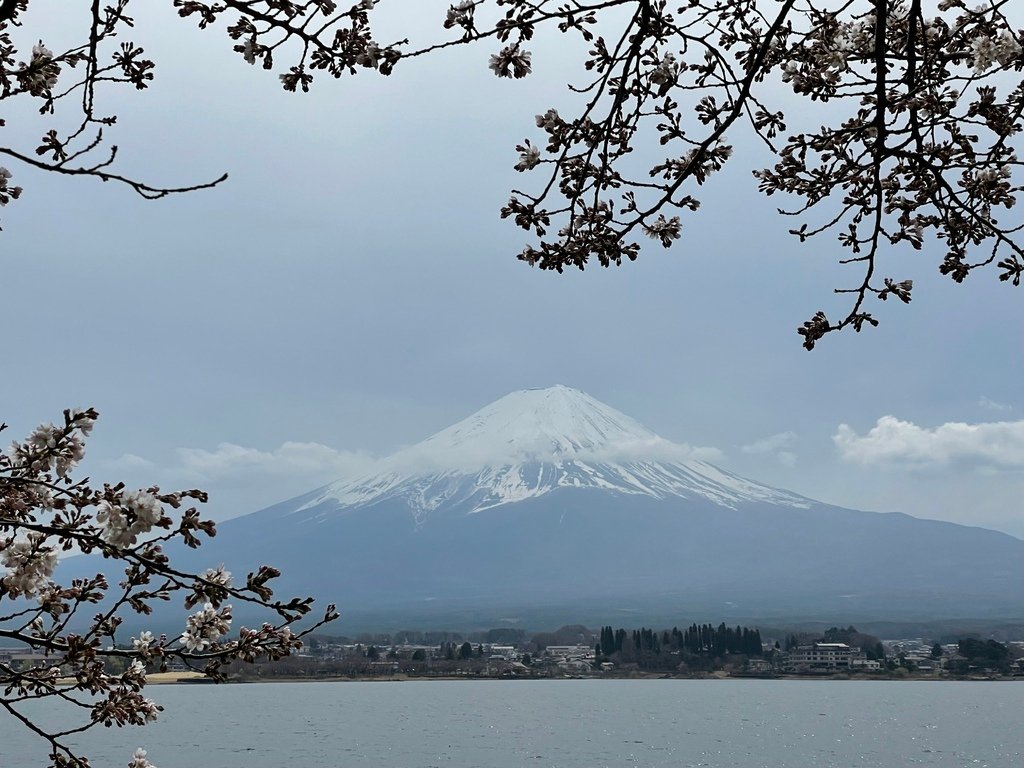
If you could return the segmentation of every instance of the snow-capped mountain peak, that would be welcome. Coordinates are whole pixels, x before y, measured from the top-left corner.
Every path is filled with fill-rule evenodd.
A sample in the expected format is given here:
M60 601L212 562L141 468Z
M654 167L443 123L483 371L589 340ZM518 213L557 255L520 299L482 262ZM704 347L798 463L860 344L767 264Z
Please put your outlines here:
M648 456L653 448L667 448L670 444L631 418L579 390L560 385L549 388L520 390L500 398L466 418L394 456L399 463L428 459L440 467L474 469L486 466L520 463L526 461L565 460L575 458L592 458L627 452Z
M674 497L702 497L726 507L753 501L807 507L807 499L733 476L699 459L699 453L689 446L666 440L626 415L579 390L560 385L548 388L523 390L510 393L451 426L381 461L371 474L331 484L302 508L321 508L327 501L343 507L363 506L390 499L403 499L419 523L439 507L469 514L540 496L559 489L589 489L662 499Z

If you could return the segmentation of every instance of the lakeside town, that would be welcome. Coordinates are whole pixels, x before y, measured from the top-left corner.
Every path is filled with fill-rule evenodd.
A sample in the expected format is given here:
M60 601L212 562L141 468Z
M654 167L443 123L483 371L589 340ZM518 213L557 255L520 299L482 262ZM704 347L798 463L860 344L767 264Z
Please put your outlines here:
M820 634L791 632L779 637L762 637L758 629L693 624L685 630L617 629L608 626L596 631L574 624L552 632L528 634L522 630L501 628L464 636L451 632L408 632L347 637L311 636L302 651L282 659L233 664L227 671L228 682L355 679L364 680L438 679L677 678L982 679L1024 679L1024 641L965 636L949 643L922 637L884 641L850 627L833 627ZM155 660L148 669L153 682L206 680L200 668ZM14 670L50 665L49 657L26 648L0 646L0 664ZM106 660L109 673L119 673L117 657Z
M580 678L711 678L734 677L764 678L961 679L1024 679L1024 641L965 636L949 643L925 637L885 640L847 628L833 627L820 634L790 632L779 637L762 637L758 629L693 624L685 630L617 629L605 627L597 631L573 624L552 632L528 634L520 630L498 629L463 637L455 633L401 633L397 635L365 635L355 638L312 637L300 654L274 662L232 666L228 676L233 680L314 679L516 678L527 679Z

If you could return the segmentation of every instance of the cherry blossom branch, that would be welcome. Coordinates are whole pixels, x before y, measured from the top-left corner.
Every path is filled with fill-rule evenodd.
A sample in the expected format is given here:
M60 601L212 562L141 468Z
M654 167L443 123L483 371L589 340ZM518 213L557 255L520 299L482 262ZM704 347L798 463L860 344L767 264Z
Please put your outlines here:
M73 471L84 456L85 440L99 415L93 409L64 411L63 424L40 424L25 441L15 441L8 452L0 452L0 602L13 606L0 617L0 638L20 643L43 656L44 664L21 670L0 663L0 705L49 744L51 767L87 765L62 739L98 725L142 725L157 718L162 707L142 695L149 670L166 670L169 660L179 661L217 681L225 680L224 668L233 663L282 658L301 647L303 638L338 617L332 604L321 617L299 630L296 623L310 612L311 599L275 600L270 584L279 572L266 566L247 576L244 586L236 586L223 566L194 574L173 566L162 546L177 539L194 548L202 543L198 534L214 535L214 523L200 519L195 506L182 511L176 523L167 510L178 510L186 499L205 501L205 493L193 490L162 494L157 487L131 492L122 484L92 488L87 480L74 480ZM187 614L181 635L157 637L145 630L127 644L117 640L125 615L149 616L153 601L165 601L181 595ZM103 574L61 585L55 578L58 552L75 548L125 566L123 581L114 593ZM16 708L18 704L44 699L58 700L86 712L85 722L62 731L48 731ZM278 616L254 630L243 627L231 638L232 602L246 602ZM71 631L72 622L88 606L106 603L82 631ZM151 768L144 751L132 757L132 768Z
M224 20L233 51L251 65L275 71L287 91L308 91L321 71L334 78L369 71L389 76L397 64L460 46L498 44L488 64L499 78L523 78L534 71L529 44L542 30L579 36L590 48L583 62L590 79L569 89L588 98L572 116L551 108L536 117L547 146L523 139L515 169L524 173L546 165L535 193L516 187L500 213L536 238L517 257L542 269L619 264L639 256L638 232L668 247L682 237L681 212L698 210L692 187L703 185L732 155L725 133L746 125L777 159L774 167L755 172L761 193L795 195L803 202L779 212L802 219L792 231L801 242L834 229L840 246L853 252L837 261L863 270L853 286L836 291L853 302L834 323L821 310L798 331L809 350L828 332L877 324L865 307L869 295L909 302L913 281L884 277L883 262L903 242L920 251L929 237L947 247L939 270L960 282L975 269L997 262L1000 280L1019 284L1024 266L1016 238L1022 221L997 222L991 211L1015 206L1021 163L1017 156L1024 112L1022 35L1004 14L1008 0L968 8L963 0L939 0L937 16L926 18L921 0L806 0L769 5L759 0L696 0L672 6L665 0L464 0L437 7L442 37L411 46L408 38L384 44L373 35L379 0L305 0L172 0L180 15L206 29ZM150 199L211 187L225 178L194 185L160 187L115 172L116 147L91 166L81 159L105 146L103 132L114 120L94 113L99 84L149 86L155 65L130 41L101 64L107 43L131 29L127 0L102 8L93 0L85 43L56 55L40 43L18 64L10 29L27 3L4 1L0 18L0 98L38 98L42 114L52 114L64 98L82 88L81 122L65 137L48 130L35 152L0 148L0 154L46 171L119 182ZM779 147L774 139L787 129L784 112L769 106L767 97L781 80L812 108L817 102L849 106L844 120L834 107L822 115L820 130L797 133ZM665 161L637 171L633 152L639 142L666 147ZM23 191L0 166L0 207L18 199ZM824 212L824 225L806 219L814 207ZM85 73L68 81L70 71L84 61Z

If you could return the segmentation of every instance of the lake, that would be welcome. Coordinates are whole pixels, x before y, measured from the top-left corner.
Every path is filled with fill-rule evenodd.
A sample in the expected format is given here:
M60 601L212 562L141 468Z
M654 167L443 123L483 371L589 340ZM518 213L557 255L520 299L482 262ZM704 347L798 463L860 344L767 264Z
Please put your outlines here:
M124 766L137 746L144 746L158 768L522 768L610 768L622 766L740 768L896 768L900 766L930 766L938 768L1016 768L1024 763L1024 684L1007 682L762 681L756 680L569 680L561 681L425 681L151 686L146 692L167 708L158 722L142 729L95 729L79 741L96 768ZM45 749L9 716L0 716L0 767L29 768L45 763Z

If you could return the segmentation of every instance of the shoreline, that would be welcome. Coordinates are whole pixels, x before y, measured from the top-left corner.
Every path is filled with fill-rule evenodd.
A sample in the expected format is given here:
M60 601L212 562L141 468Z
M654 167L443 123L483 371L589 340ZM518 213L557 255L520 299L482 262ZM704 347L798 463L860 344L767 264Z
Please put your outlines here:
M909 677L826 675L815 676L801 675L756 676L738 675L678 676L653 674L635 676L581 677L489 677L460 675L430 676L329 676L313 678L303 677L233 678L220 684L242 685L264 683L324 683L369 682L392 683L438 681L546 681L614 680L621 681L683 680L772 681L912 682L1005 682L1024 681L1024 677L1016 676L984 677L949 677L927 676ZM216 684L200 673L193 672L179 673L168 672L149 675L146 684L163 685L174 684L201 685Z

